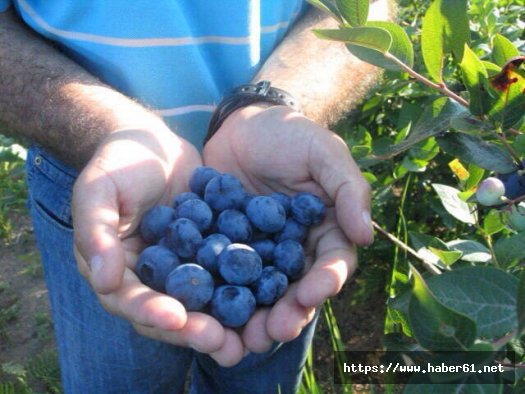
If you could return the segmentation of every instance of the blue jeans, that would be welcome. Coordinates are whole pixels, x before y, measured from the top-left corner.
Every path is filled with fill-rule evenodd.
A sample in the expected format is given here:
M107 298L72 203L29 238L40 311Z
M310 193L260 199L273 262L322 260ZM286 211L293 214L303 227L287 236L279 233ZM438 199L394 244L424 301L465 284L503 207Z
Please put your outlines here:
M34 146L29 152L27 162L27 172L29 191L29 205L33 221L35 234L44 266L45 278L49 292L59 354L64 393L91 393L95 394L116 393L183 393L187 373L191 370L191 393L294 393L299 385L308 347L312 339L315 323L311 323L296 340L283 344L275 344L270 351L260 354L250 354L234 367L226 368L221 367L209 357L191 350L149 339L138 334L128 322L105 311L88 284L78 272L73 253L73 233L70 204L73 184L77 174L75 170L67 167L47 153Z

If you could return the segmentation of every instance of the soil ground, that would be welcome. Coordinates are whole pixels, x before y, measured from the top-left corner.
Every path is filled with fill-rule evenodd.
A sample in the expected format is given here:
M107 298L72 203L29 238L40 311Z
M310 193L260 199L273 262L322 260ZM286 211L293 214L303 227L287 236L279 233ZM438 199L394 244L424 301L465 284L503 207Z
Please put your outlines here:
M26 214L17 214L11 219L14 224L13 235L9 240L0 240L0 367L0 393L3 385L10 381L17 386L29 387L29 392L57 392L57 388L48 381L54 377L43 377L31 372L31 361L39 357L56 354L53 329L50 314L47 294L30 221ZM341 334L342 340L347 348L366 350L379 349L383 323L385 296L380 290L368 298L365 304L353 305L348 301L357 287L355 279L350 281L339 295L332 300L332 306ZM317 381L326 393L337 391L342 387L333 389L333 354L329 330L322 315L313 343L314 369ZM354 390L360 392L369 392L368 387L354 386Z

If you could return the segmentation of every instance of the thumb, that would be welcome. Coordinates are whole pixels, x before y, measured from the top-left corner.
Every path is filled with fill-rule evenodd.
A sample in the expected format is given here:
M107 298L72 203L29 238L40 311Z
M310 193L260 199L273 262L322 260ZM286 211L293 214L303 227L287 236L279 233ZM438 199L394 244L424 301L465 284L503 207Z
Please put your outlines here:
M102 294L111 293L120 287L123 278L125 266L125 253L118 232L120 215L119 214L118 191L106 172L94 166L88 166L78 178L73 190L72 211L74 230L75 246L81 258L78 258L79 269L90 282L95 291Z
M324 129L317 137L312 139L309 161L310 169L314 178L321 186L334 203L338 223L348 238L353 242L359 245L366 245L373 242L373 230L370 211L371 197L370 185L362 175L359 168L351 156L348 147L344 141L334 133L328 133Z

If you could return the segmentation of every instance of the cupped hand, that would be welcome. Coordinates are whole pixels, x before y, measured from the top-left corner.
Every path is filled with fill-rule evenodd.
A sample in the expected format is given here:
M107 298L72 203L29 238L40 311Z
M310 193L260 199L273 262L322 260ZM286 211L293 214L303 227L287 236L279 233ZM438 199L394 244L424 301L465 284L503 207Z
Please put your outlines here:
M370 215L370 188L349 153L348 147L337 135L313 122L304 116L284 106L268 106L264 104L239 109L228 117L214 136L206 145L203 154L204 164L237 176L249 191L264 195L276 191L293 195L301 191L308 191L321 197L328 205L326 219L311 230L305 248L307 259L307 270L302 278L291 285L283 297L273 307L258 310L245 327L242 336L245 345L250 351L259 352L267 350L274 341L289 341L297 337L314 316L316 307L339 292L347 278L352 274L356 266L356 255L354 244L365 245L373 242L373 232Z
M112 132L102 141L93 157L80 174L75 184L73 194L73 217L75 240L75 254L80 272L90 283L101 303L109 312L129 320L140 334L177 345L191 347L201 352L210 354L218 363L226 366L235 364L242 358L244 351L241 339L234 331L224 328L213 318L202 313L186 311L181 303L142 284L133 271L139 253L145 246L137 234L136 229L144 212L156 204L170 204L175 195L186 190L191 172L202 163L199 154L190 144L174 135L166 126L150 130L138 129L125 129Z

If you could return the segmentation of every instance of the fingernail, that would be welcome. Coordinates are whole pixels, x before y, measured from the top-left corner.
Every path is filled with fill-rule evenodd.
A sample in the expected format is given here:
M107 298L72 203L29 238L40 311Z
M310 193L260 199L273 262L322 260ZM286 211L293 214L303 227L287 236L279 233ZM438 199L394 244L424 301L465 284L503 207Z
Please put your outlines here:
M104 263L102 258L99 256L93 256L89 262L90 269L91 273L91 277L94 278L98 277Z
M247 349L245 349L243 356L243 358L248 356L251 352Z
M369 239L369 244L373 242L374 236L374 231L372 223L371 215L369 211L363 211L362 213L362 217L364 224L368 227L370 232Z

